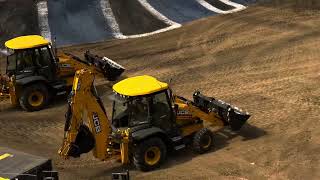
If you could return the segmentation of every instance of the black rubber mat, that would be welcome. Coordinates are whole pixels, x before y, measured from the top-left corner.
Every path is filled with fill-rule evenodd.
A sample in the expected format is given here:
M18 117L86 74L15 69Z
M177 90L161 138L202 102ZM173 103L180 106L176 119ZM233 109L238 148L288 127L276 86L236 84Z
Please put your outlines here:
M0 147L0 178L7 179L12 179L16 178L21 179L37 179L43 175L40 174L44 171L51 171L52 169L51 160L37 156L32 155L14 150L8 148Z

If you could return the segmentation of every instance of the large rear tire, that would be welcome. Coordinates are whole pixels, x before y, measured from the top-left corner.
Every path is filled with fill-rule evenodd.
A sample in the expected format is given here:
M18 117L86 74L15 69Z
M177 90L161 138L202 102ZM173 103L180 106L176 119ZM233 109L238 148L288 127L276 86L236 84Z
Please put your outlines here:
M42 109L48 104L49 98L49 93L47 88L44 84L38 83L37 84L33 84L25 87L23 90L19 99L20 106L25 110L28 111L37 111Z
M149 171L159 167L164 160L166 159L167 151L166 145L163 142L160 138L151 138L142 142L137 146L133 155L134 165L139 169L143 171Z
M207 128L203 128L200 130L194 135L193 140L193 150L197 153L202 154L208 151L212 148L213 144L213 136L212 132L208 129Z

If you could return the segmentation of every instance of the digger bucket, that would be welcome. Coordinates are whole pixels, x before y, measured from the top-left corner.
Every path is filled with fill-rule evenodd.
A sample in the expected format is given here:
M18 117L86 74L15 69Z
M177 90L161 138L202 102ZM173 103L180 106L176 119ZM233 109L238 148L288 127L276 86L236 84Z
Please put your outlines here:
M85 56L86 61L94 65L99 68L99 69L103 74L109 81L113 81L115 80L124 72L125 68L119 64L106 57L100 57L96 55L91 54L89 51L87 51L84 56Z
M236 131L240 129L250 117L249 113L247 112L242 111L242 110L223 101L215 99L216 98L208 97L203 95L198 91L196 91L193 95L194 104L202 110L209 113L210 112L214 112L218 114L221 118L223 121L225 126L230 126L233 131Z

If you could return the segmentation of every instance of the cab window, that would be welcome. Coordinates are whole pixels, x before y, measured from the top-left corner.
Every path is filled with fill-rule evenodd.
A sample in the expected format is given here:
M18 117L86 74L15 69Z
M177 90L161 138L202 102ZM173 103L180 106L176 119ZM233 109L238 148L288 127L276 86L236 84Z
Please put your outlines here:
M16 56L17 55L13 54L9 56L7 56L7 69L8 71L12 71L16 70Z
M171 108L168 102L169 102L167 96L166 91L158 94L154 95L151 107L152 111L152 121L153 125L157 126L164 130L169 130L171 129L172 121L172 115Z
M22 50L24 51L20 51L16 53L17 69L18 71L22 71L22 70L30 68L34 66L33 62L32 58L33 60L33 55L34 51L32 50Z
M43 47L39 49L40 57L41 55L40 61L39 63L43 66L49 66L51 61L50 60L51 58L50 53L48 49L48 47Z
M128 109L128 103L123 100L115 99L115 97L112 97L114 101L113 103L113 107L112 122L115 127L128 127L128 123L129 117L128 119L129 114Z
M129 116L130 119L129 124L130 127L135 126L141 124L148 123L149 112L148 98L146 97L136 97L136 98L132 100L129 104L130 113Z

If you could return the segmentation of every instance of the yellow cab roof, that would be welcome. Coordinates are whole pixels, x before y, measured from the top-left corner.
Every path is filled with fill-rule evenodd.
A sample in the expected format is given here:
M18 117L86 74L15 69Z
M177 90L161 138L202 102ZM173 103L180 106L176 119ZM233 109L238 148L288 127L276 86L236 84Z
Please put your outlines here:
M49 43L49 41L45 39L41 36L37 35L29 35L27 36L22 36L14 38L5 42L5 46L10 49L18 50L19 49L25 49L34 48L46 45L50 44Z
M163 82L158 81L156 78L147 75L143 75L141 76L137 76L125 79L117 83L113 86L113 90L117 93L126 96L136 96L145 95L160 91L168 88L168 84Z

